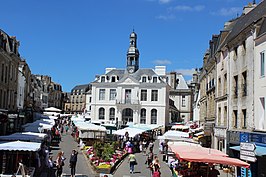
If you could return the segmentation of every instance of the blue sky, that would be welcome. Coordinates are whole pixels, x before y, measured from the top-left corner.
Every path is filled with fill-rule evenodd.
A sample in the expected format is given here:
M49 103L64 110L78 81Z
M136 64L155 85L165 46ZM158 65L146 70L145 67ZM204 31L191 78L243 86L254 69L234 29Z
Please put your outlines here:
M29 0L22 1L18 0L6 1L1 1L0 22L0 28L11 36L16 36L20 43L20 47L19 51L22 57L25 58L30 67L33 74L51 75L53 81L61 84L64 91L69 91L76 85L89 83L94 80L96 74L103 74L106 67L126 68L126 53L129 46L129 34L132 32L133 26L138 36L138 48L140 52L140 68L153 68L157 65L166 65L168 71L175 71L182 72L189 80L189 75L193 68L197 68L202 66L202 60L204 53L208 47L212 34L218 34L223 27L224 23L242 13L242 7L253 0L75 0L47 0L43 1Z

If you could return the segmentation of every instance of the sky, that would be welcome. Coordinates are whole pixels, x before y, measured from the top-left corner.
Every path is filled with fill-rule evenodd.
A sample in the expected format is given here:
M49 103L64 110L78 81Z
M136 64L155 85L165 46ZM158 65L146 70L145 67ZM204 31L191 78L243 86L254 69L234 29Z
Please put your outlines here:
M43 1L29 0L6 0L1 2L0 19L0 29L4 31L10 36L15 36L20 42L19 50L21 57L26 60L31 70L32 74L51 75L53 81L62 85L63 91L68 92L77 85L89 83L93 81L96 75L104 74L107 67L122 68L126 68L126 55L129 44L129 35L134 30L138 37L137 42L137 46L140 52L140 68L153 68L158 65L163 65L167 67L167 72L174 71L181 72L188 81L194 69L202 67L202 62L204 54L209 46L209 41L213 34L219 34L223 27L225 22L237 17L242 14L243 7L253 0L74 0L47 0Z

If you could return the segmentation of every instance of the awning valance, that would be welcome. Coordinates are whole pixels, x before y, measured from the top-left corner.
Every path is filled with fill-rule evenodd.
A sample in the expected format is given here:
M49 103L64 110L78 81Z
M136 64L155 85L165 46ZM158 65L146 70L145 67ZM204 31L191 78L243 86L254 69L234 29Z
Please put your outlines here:
M41 143L31 142L15 141L11 141L13 142L0 142L0 150L11 151L38 151L40 149Z

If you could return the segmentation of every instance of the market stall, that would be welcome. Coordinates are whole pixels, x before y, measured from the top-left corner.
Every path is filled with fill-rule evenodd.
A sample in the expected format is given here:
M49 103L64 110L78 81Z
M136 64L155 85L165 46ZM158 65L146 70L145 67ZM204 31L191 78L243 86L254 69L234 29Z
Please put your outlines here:
M21 133L16 133L9 135L4 136L0 136L0 141L14 141L18 140L22 141L37 142L41 143L47 136L48 138L48 135L43 133L26 132L19 132Z
M126 127L128 128L120 129L118 130L113 132L114 135L123 136L125 136L127 132L127 135L127 136L131 138L135 137L137 135L141 134L147 130L135 128Z
M36 161L39 157L37 152L39 151L41 147L41 143L31 142L15 141L11 141L13 142L0 142L0 171L1 175L0 176L2 176L10 174L14 174L17 170L19 166L19 162L20 163L24 164L25 168L25 174L28 176L33 176L34 174L35 169L39 167L38 161Z
M81 139L84 143L84 144L88 145L92 143L94 141L100 140L104 140L106 136L106 128L102 126L95 125L90 123L79 121L74 123L77 129L76 131L77 131L75 135L78 140Z
M203 175L207 176L211 173L217 172L217 171L214 167L215 164L228 165L226 166L240 167L249 168L250 165L247 163L238 159L228 157L228 155L218 150L209 148L204 148L204 147L187 144L183 145L169 144L169 149L173 152L174 156L177 160L173 163L172 163L171 167L173 174L173 176L178 176L176 175L183 176Z

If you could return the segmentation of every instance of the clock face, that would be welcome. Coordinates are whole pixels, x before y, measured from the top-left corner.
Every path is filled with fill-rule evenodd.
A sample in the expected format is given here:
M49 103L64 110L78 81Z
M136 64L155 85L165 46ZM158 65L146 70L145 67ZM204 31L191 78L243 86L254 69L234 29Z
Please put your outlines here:
M133 67L132 69L131 67L129 70L129 73L133 73L134 71Z

